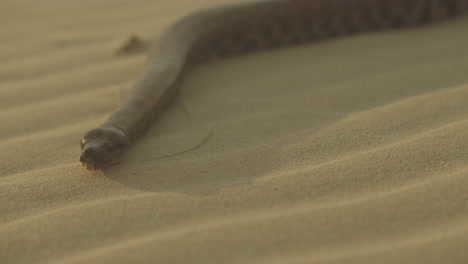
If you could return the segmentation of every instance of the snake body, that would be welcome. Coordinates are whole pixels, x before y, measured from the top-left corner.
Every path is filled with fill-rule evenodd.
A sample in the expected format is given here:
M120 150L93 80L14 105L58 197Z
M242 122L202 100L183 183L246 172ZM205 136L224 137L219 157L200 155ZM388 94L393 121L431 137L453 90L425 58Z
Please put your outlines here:
M256 50L295 44L361 32L412 26L422 24L465 13L468 9L468 0L263 0L231 5L196 12L188 15L171 25L153 45L148 66L142 76L135 84L130 95L102 125L87 132L81 140L81 163L89 170L101 169L119 162L130 145L148 129L156 118L175 96L179 88L182 77L197 65L221 57L249 52Z

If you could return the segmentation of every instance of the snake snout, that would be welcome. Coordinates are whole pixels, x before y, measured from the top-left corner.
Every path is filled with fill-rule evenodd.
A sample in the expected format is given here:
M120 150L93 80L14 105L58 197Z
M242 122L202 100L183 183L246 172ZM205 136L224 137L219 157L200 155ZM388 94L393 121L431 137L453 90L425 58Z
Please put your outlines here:
M83 150L81 155L80 157L80 161L84 167L91 170L96 169L97 169L98 159L99 158L98 154L94 149L90 148L87 148Z
M83 150L81 158L82 157L86 157L91 158L91 159L96 157L97 153L97 151L95 151L95 150L91 148L88 148Z
M129 141L124 133L118 129L109 127L103 128L102 127L93 129L87 132L80 143L82 151L81 152L80 161L84 167L90 170L95 170L102 169L110 165L118 163L121 159L127 148Z

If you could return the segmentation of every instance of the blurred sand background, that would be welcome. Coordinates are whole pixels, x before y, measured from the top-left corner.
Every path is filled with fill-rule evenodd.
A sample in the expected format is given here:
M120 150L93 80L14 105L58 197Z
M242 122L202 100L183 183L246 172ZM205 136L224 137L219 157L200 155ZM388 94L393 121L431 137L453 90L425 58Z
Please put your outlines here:
M83 133L101 123L118 105L123 95L145 66L146 53L115 57L114 52L132 33L145 38L156 36L174 20L195 9L237 1L149 0L56 0L18 1L0 2L0 214L0 263L318 263L468 263L468 18L459 18L426 27L361 35L227 59L199 68L189 76L179 97L158 122L131 150L125 162L104 172L88 172L79 163L79 141Z

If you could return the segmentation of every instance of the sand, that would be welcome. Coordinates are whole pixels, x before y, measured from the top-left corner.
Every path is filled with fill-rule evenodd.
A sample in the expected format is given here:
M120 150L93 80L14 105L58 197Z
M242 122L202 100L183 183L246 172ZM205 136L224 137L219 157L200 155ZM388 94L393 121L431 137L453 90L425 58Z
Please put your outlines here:
M174 20L191 11L229 1L174 0L170 1L76 0L71 1L49 0L27 1L1 1L0 8L0 59L0 263L283 263L467 263L468 255L468 51L468 18L459 18L425 27L360 35L222 60L199 68L188 77L178 98L152 129L132 148L124 163L103 172L86 171L79 162L79 141L83 133L101 123L116 108L130 86L145 66L146 52L117 57L113 52L133 34L144 38L155 37Z

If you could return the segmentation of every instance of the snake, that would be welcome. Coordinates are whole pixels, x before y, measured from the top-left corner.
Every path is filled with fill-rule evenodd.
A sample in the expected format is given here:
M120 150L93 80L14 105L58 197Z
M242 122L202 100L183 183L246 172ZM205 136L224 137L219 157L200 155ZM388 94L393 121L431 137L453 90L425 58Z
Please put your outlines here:
M184 16L167 27L151 45L148 65L132 87L129 94L103 124L86 132L81 140L81 152L80 161L87 170L101 170L121 162L128 149L138 138L142 136L174 99L180 89L183 78L198 65L228 56L238 55L254 51L304 43L359 33L421 25L467 13L468 9L468 0L258 0L225 5L199 10Z

